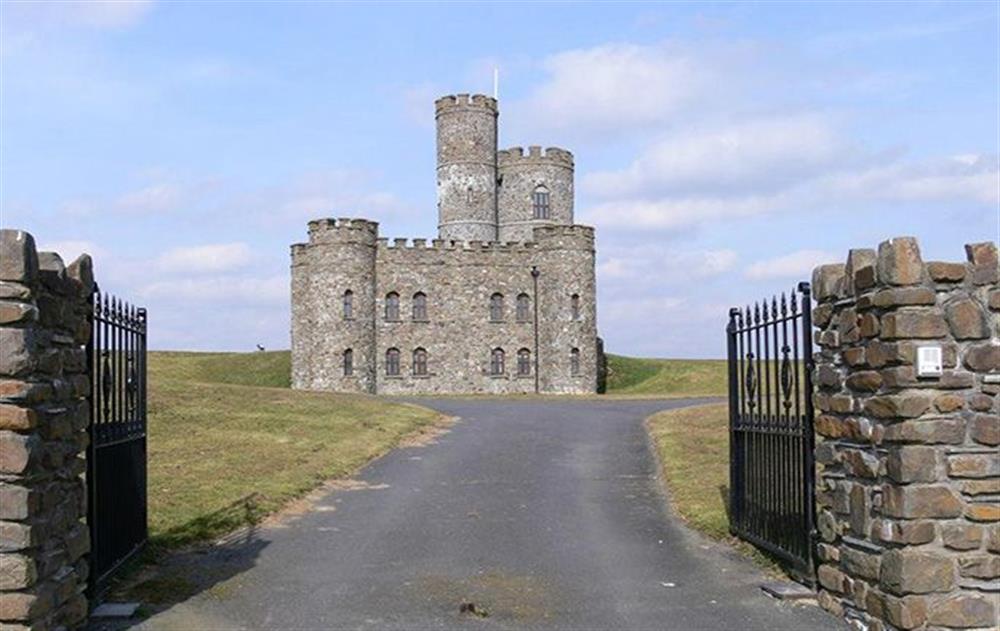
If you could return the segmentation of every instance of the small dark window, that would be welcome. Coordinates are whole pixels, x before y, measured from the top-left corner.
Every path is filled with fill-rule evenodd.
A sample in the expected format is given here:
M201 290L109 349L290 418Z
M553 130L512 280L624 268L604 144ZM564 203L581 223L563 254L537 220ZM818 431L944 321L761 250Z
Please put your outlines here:
M517 360L517 374L520 376L526 376L531 374L531 354L529 350L525 348L523 348L518 351Z
M343 293L343 319L348 320L353 319L353 291L348 289Z
M578 348L572 348L570 352L570 372L572 376L580 376L580 352Z
M474 199L474 193L472 187L468 187L466 191L466 202L471 205L473 203Z
M505 356L503 349L497 348L491 352L490 371L490 375L503 375L505 370L504 364Z
M413 351L413 374L419 376L428 375L427 364L427 351L422 348L418 348Z
M349 376L353 375L353 349L346 349L343 354L343 372L344 376Z
M573 321L580 320L580 298L579 294L573 294L571 297L571 316Z
M518 322L526 322L531 319L530 310L530 299L528 295L524 293L517 295L516 310L516 318Z
M490 312L490 321L499 322L503 320L504 302L504 298L502 294L498 293L494 293L490 298L490 302L489 306Z
M391 376L398 376L400 373L400 351L395 348L391 348L386 351L386 366L385 364L386 375Z
M399 295L395 292L391 292L386 295L385 306L385 320L390 321L399 321Z
M532 196L533 206L533 215L534 219L549 219L550 215L550 201L549 192L547 188L543 186L539 186L535 188Z
M413 295L412 310L412 319L416 321L425 321L428 319L427 312L427 298L425 294L421 292L419 292Z

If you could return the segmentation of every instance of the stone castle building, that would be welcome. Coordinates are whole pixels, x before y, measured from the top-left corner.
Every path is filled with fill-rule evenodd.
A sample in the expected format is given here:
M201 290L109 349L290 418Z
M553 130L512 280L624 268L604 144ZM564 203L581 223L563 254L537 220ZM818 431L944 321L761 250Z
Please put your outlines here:
M436 100L439 239L380 239L377 223L362 219L321 219L308 222L308 242L291 246L292 310L292 384L294 388L384 394L441 393L594 393L597 389L600 348L596 324L594 228L573 224L573 155L564 149L536 147L497 150L498 110L496 99L462 94Z

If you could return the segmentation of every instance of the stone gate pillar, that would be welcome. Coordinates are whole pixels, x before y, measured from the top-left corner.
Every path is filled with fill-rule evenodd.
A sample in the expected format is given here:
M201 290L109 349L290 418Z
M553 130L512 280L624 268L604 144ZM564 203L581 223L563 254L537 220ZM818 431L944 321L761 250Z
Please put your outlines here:
M820 604L867 629L996 628L1000 603L1000 458L997 447L1000 442L1000 297L997 244L968 244L965 263L923 262L916 240L904 237L882 242L877 249L851 250L846 263L818 267L812 283L818 304L813 315L820 350L816 353L817 514ZM933 358L938 348L943 366L939 374L919 374L919 355Z
M66 268L58 255L47 252L37 253L32 235L19 230L0 230L0 629L44 629L79 626L86 620L88 605L84 592L88 574L89 533L83 520L86 512L86 491L83 479L89 420L89 385L85 347L90 334L87 316L93 281L90 256L83 255Z

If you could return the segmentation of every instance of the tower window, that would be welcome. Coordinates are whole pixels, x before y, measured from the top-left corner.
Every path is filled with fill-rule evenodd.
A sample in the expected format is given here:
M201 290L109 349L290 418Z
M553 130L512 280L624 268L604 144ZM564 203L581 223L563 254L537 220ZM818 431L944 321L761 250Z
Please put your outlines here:
M517 360L517 374L520 376L526 376L531 374L531 353L527 348L523 348L518 351Z
M528 295L524 293L522 293L517 296L516 307L516 318L518 322L526 322L530 320L530 299Z
M580 376L580 352L578 348L572 348L570 352L570 372L572 376Z
M550 201L549 190L544 186L539 186L535 188L532 196L533 206L533 219L550 219Z
M413 351L413 374L419 376L424 376L428 374L427 363L427 351L422 348L418 348Z
M505 355L502 348L496 348L491 351L490 374L495 376L504 374L505 366L504 368Z
M490 298L489 308L490 320L494 322L499 322L503 320L504 304L504 296L500 293L494 293Z
M345 320L349 320L353 319L353 291L349 289L343 293L343 317Z
M343 353L343 376L349 376L353 375L353 349L346 349Z
M466 193L466 202L471 205L473 203L474 199L474 193L472 188L471 186L467 188Z
M573 294L571 297L571 316L574 321L580 320L580 298L579 294Z
M399 321L399 294L395 292L391 292L386 295L385 306L385 321Z
M391 348L386 351L386 358L385 367L386 375L391 376L398 376L400 373L400 351L395 348Z
M425 321L428 319L427 312L427 298L425 294L421 292L417 292L413 297L412 308L412 319L416 321Z

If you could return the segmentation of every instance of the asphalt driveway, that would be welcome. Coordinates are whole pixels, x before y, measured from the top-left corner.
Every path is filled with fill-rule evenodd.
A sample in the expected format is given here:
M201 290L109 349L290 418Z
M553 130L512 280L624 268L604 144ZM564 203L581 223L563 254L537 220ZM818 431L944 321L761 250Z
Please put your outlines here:
M462 419L431 446L402 448L371 464L359 476L366 488L334 491L320 498L313 508L287 525L261 529L241 540L190 561L190 576L214 576L197 594L146 621L141 627L155 629L722 629L761 630L844 629L839 622L816 607L777 602L760 592L761 573L725 547L705 542L678 524L666 508L641 420L659 409L690 405L693 401L426 399L419 402ZM471 602L473 611L460 611Z

